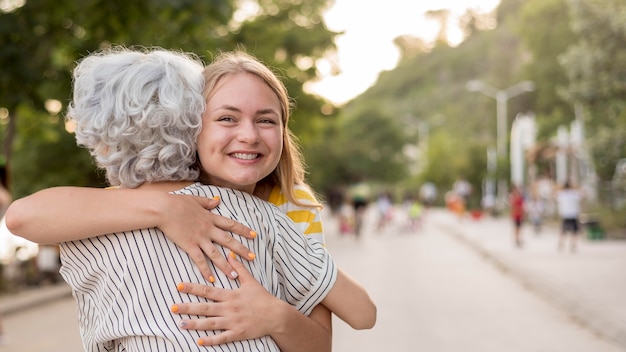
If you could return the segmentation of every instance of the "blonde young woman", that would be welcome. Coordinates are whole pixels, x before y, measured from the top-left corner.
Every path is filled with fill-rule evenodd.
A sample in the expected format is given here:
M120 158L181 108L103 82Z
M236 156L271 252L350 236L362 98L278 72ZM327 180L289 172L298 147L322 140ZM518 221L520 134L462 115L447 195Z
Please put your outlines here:
M208 281L225 280L224 273L241 278L241 287L234 290L225 290L210 286L186 282L179 286L181 292L191 293L216 301L212 303L198 301L194 303L174 302L172 310L180 314L199 314L207 317L200 319L183 319L180 326L185 329L224 330L220 333L202 335L199 339L205 346L270 335L283 350L330 350L330 314L327 307L317 304L308 318L270 295L235 261L224 258L221 244L253 263L249 249L230 235L229 231L251 238L251 229L229 219L207 212L217 201L198 197L175 196L159 190L103 190L62 187L42 191L17 201L7 215L8 225L13 232L35 241L46 243L82 239L97 235L136 228L158 227L190 255ZM286 199L282 206L312 233L322 233L316 203L303 181L302 165L288 129L289 101L284 87L270 70L252 57L238 52L221 56L205 70L207 109L203 117L203 127L198 140L199 159L205 170L202 180L215 185L234 188L246 193L252 193L263 199ZM356 328L370 328L375 321L375 307L364 290L340 271L333 290L353 289L348 297L340 295L323 303ZM71 220L66 217L67 212L87 214L91 216ZM231 140L217 140L228 134ZM205 254L212 260L211 264L204 259ZM213 264L222 270L210 270ZM298 217L305 213L305 221Z

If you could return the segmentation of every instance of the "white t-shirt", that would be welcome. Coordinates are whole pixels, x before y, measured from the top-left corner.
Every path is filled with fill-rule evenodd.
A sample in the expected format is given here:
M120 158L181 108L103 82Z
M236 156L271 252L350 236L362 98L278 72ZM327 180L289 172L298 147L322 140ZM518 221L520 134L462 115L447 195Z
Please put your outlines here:
M564 189L557 192L557 202L559 214L561 218L568 219L574 219L579 217L580 211L580 204L582 199L582 195L578 190L574 189Z
M78 305L80 331L86 351L279 351L278 345L268 336L214 346L198 346L196 342L199 338L216 332L183 330L177 326L180 316L169 311L173 303L204 302L203 298L178 292L175 286L181 282L196 282L223 288L239 288L239 282L231 279L212 265L216 280L213 284L206 282L187 254L180 249L156 228L150 228L95 237L61 244L62 276L71 286ZM221 202L214 212L237 220L258 232L257 238L249 240L240 236L234 236L258 256L253 261L241 260L244 265L268 292L292 305L307 315L323 300L334 284L337 270L329 254L318 241L306 238L299 233L295 224L274 206L246 193L196 183L174 193L212 197L219 194ZM226 256L228 250L218 246Z

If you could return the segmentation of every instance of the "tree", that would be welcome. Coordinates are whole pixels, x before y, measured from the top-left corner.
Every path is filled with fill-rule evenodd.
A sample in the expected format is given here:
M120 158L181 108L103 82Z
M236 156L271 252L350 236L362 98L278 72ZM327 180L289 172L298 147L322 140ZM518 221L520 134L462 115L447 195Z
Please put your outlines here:
M569 17L565 16L568 12L567 0L531 0L525 2L520 12L519 19L515 27L528 53L529 61L524 67L524 71L529 79L534 82L536 92L534 103L534 110L539 126L539 139L548 139L553 136L559 125L571 121L574 117L574 106L558 94L556 87L565 88L569 83L564 69L557 59L575 40L575 36L570 27Z
M558 58L565 69L570 84L561 91L564 98L572 104L581 104L585 111L584 121L596 166L596 170L600 178L606 181L612 178L617 161L626 155L626 143L624 139L626 132L626 51L626 23L623 19L626 15L626 4L619 0L569 0L572 29L577 36L576 42L568 47L567 51Z
M327 191L338 185L348 185L358 180L379 183L394 183L399 182L407 176L407 170L408 160L405 155L398 153L409 141L404 137L402 124L379 110L374 109L362 111L352 119L339 121L335 124L329 125L325 133L326 138L318 143L312 146L309 161L311 165L315 165L310 176L311 183L320 191Z

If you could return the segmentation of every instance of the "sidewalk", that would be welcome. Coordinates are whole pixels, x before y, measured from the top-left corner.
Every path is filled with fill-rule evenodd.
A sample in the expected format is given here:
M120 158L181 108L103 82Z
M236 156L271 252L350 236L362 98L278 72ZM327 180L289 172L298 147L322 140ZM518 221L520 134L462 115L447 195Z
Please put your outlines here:
M522 231L523 248L515 248L513 241L513 223L506 215L496 218L486 216L477 221L468 216L460 220L453 214L444 210L433 210L428 216L428 220L478 252L487 260L522 283L525 287L536 292L560 307L576 321L596 333L626 349L626 241L620 240L589 241L584 230L579 234L578 249L576 253L572 253L568 250L558 251L558 223L548 224L539 234L535 234L529 224L525 224Z
M0 312L3 317L11 314L18 313L31 308L62 298L71 297L71 288L64 282L62 282L57 284L23 289L13 293L5 293L0 296Z

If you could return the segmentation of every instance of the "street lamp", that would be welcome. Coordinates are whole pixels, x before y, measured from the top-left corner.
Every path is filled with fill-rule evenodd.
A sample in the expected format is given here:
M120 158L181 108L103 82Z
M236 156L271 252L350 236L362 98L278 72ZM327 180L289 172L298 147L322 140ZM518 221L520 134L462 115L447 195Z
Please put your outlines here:
M507 101L511 98L526 92L534 91L534 83L531 81L524 81L505 89L500 90L489 85L480 80L471 80L466 83L466 90L473 92L480 92L497 100L497 144L496 155L498 160L506 156L507 152ZM497 197L500 208L504 203L504 198L506 193L506 181L501 178L498 181L498 193Z

